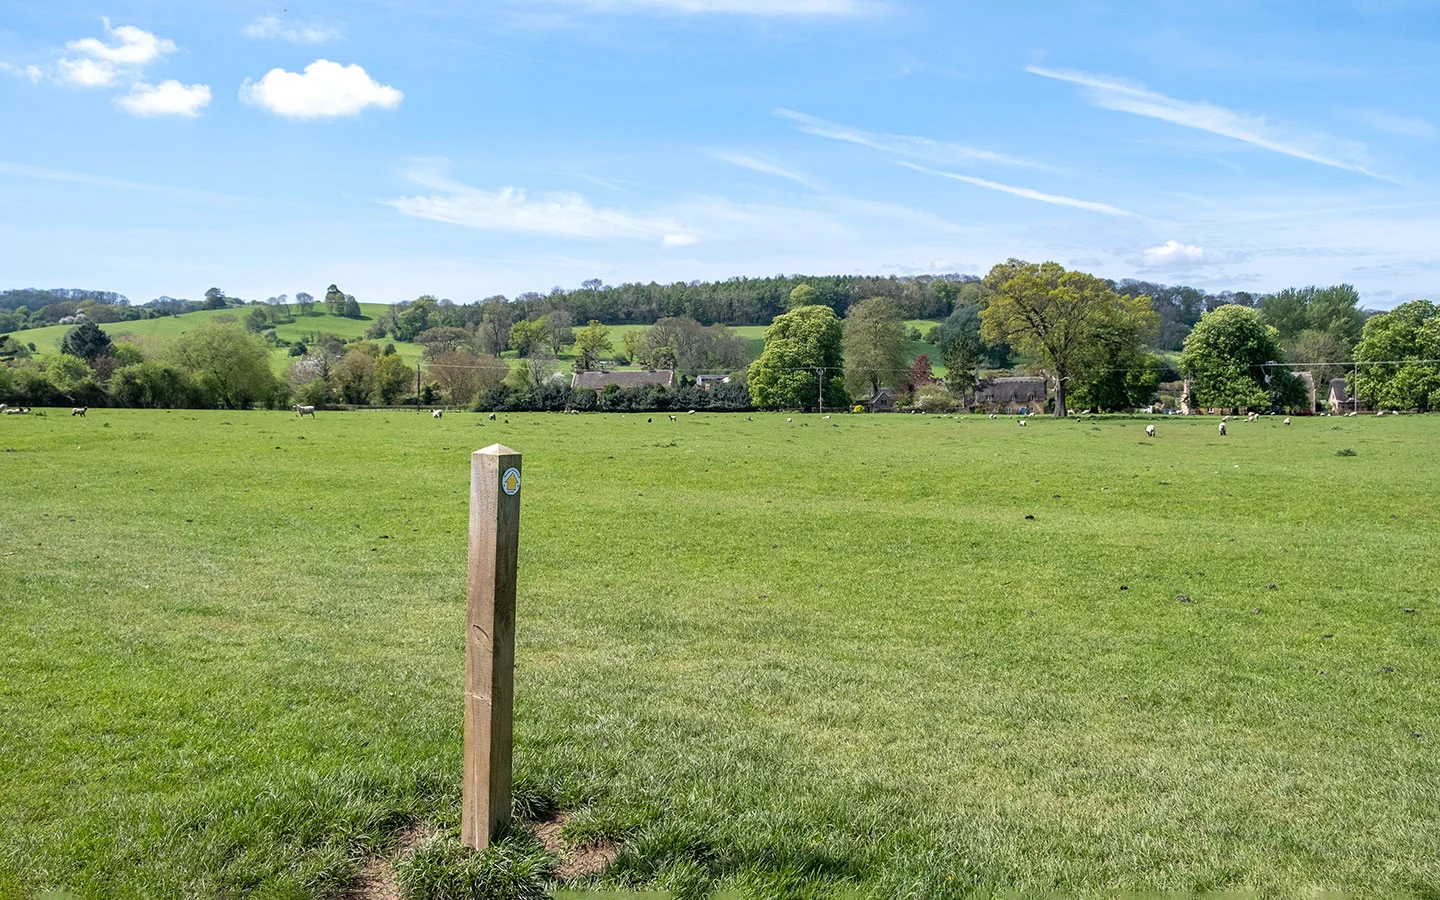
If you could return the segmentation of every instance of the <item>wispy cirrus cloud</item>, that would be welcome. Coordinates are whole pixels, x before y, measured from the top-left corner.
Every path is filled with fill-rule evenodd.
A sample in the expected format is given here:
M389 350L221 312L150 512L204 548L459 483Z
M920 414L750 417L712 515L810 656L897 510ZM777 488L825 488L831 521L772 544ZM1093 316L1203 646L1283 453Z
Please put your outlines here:
M1414 138L1424 141L1433 141L1440 138L1440 128L1426 120L1417 117L1401 115L1382 110L1368 109L1352 111L1352 117L1371 128L1391 135Z
M768 157L736 151L714 151L710 154L718 159L736 166L790 180L812 189L817 187L817 183L808 176Z
M307 23L288 23L277 15L263 16L248 24L244 30L245 36L257 39L282 40L297 44L307 45L320 44L341 37L339 30L313 20Z
M961 174L931 169L914 163L900 162L900 165L925 174L950 179L1044 203L1086 210L1112 216L1136 217L1137 214L1109 204L1079 199L1066 196L1046 193L1030 188L1004 184Z
M463 184L448 174L448 160L419 160L405 173L408 180L432 193L385 201L403 214L473 228L504 232L517 232L586 239L622 239L655 240L666 248L693 245L699 238L670 217L641 215L614 208L593 206L584 196L574 192L549 192L532 195L522 187L506 186L490 191Z
M805 113L779 107L774 114L797 123L798 130L811 135L867 147L884 152L947 164L966 164L985 163L1034 168L1047 168L1043 165L1028 160L952 142L938 141L920 136L877 133L830 121Z
M1087 100L1097 107L1151 118L1233 139L1285 155L1383 180L1390 180L1373 169L1364 145L1300 128L1276 125L1262 115L1236 112L1210 103L1179 100L1112 77L1075 71L1028 66L1025 71L1046 78L1078 85L1085 89Z
M771 17L845 17L877 14L888 9L888 4L879 0L567 0L592 9L605 11L628 12L643 11L691 14L726 14Z

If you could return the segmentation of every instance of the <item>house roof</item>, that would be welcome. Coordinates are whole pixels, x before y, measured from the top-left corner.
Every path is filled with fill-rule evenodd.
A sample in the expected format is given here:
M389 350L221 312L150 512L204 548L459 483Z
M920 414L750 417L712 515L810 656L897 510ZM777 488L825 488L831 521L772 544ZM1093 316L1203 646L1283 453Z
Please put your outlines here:
M1349 396L1346 389L1346 383L1344 377L1339 377L1330 379L1330 391L1336 401L1342 403L1349 402L1351 398Z
M585 372L574 372L571 387L588 387L598 390L610 384L616 384L623 388L631 388L652 385L660 385L668 388L673 386L674 377L673 370L655 370L651 371Z
M982 380L978 382L974 393L979 397L987 398L992 402L1004 403L1019 401L1044 401L1047 396L1047 386L1045 378L1033 376L1005 377Z

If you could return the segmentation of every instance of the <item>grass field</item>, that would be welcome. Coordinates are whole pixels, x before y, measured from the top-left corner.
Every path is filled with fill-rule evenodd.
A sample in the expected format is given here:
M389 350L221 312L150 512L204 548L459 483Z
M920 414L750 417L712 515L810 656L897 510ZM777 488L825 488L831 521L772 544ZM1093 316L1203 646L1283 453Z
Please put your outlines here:
M129 322L106 323L101 326L112 339L137 343L148 353L160 348L166 342L217 316L230 316L238 319L248 313L248 308L198 311L179 316ZM361 337L368 326L386 307L382 304L361 304L363 319L352 319L320 313L310 317L296 316L296 322L276 327L277 336L288 341L308 340L316 333L333 334L346 339ZM58 325L12 333L14 337L24 343L34 343L38 352L45 355L59 353L63 337L73 326ZM764 347L763 333L768 326L731 326L731 331L746 340L748 360L758 358ZM921 353L929 354L935 375L943 376L945 370L935 346L912 340L908 358L912 361ZM421 357L421 347L414 343L387 341L381 343L394 343L398 354L412 367ZM288 348L274 348L271 353L271 366L279 374L285 374L294 360L288 353ZM614 325L609 331L616 352L622 347L622 335L628 331L643 331L647 325ZM573 346L565 346L556 360L567 372L574 359ZM904 323L925 332L939 320L912 320ZM516 359L516 353L508 350L504 355L508 359Z
M115 341L137 343L146 354L158 350L167 342L214 318L227 316L239 320L250 312L250 307L218 310L201 310L181 315L135 321L104 323L99 326ZM277 337L291 341L306 339L317 333L333 334L345 339L360 338L371 322L387 308L385 304L360 304L363 318L355 319L326 314L322 311L312 316L296 316L296 322L276 327ZM23 343L34 343L38 352L45 355L59 353L62 340L73 325L57 325L11 333L13 337ZM284 375L295 360L288 354L288 348L281 347L270 350L271 368L278 374ZM395 344L396 351L412 367L421 356L421 348L413 343L384 341Z
M522 809L573 808L569 839L613 838L623 850L606 883L700 896L713 887L752 897L961 897L992 887L1100 898L1125 889L1191 893L1244 888L1268 897L1440 895L1440 553L1440 419L1422 417L1236 422L1222 439L1212 419L1160 419L1152 441L1138 419L1065 421L903 416L656 416L420 416L401 414L94 410L86 417L0 417L0 898L62 888L84 898L342 898L364 859L417 820L451 834L457 827L468 452L499 440L525 454L516 722L517 799Z

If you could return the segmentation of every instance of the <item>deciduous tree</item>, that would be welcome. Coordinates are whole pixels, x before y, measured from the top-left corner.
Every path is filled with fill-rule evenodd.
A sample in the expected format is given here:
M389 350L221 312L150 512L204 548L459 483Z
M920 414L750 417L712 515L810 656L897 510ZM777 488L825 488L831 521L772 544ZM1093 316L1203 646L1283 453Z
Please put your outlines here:
M1204 314L1186 339L1181 360L1182 371L1191 379L1193 400L1198 406L1208 408L1263 408L1272 405L1271 386L1277 376L1288 375L1280 366L1272 365L1284 359L1276 329L1267 325L1257 311L1237 305L1226 305Z
M1093 357L1098 339L1122 323L1154 320L1155 314L1147 296L1128 297L1113 290L1110 283L1086 273L1069 271L1054 262L1035 264L1013 259L992 268L984 283L995 292L981 315L983 337L989 342L1005 342L1036 361L1051 377L1055 390L1055 417L1066 416L1066 393L1072 380L1082 372L1088 356Z
M849 404L843 383L844 359L842 326L833 309L827 306L812 305L797 308L776 317L765 333L765 347L760 358L749 366L748 385L753 403L761 408L810 407L819 401L821 370L824 374L824 406L839 408Z
M906 376L906 359L909 343L898 308L894 302L886 298L871 298L851 306L842 326L845 386L852 395L867 391L873 396L885 383L896 383Z
M575 335L575 359L574 368L578 371L590 371L595 369L602 354L611 350L613 345L609 336L609 328L596 320L592 320Z
M1440 358L1440 306L1425 300L1416 300L1399 306L1389 312L1373 316L1366 321L1361 339L1355 348L1356 367L1352 378L1351 391L1372 407L1399 409L1440 410L1440 365L1432 361Z

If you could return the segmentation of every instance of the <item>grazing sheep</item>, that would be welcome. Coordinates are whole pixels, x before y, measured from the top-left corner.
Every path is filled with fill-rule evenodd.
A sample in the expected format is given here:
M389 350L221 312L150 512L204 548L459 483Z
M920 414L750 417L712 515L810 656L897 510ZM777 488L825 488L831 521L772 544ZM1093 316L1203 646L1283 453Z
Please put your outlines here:
M443 410L439 409L432 409L431 412L432 418L437 419L442 418Z
M78 416L83 417L85 416L88 410L88 406L81 408L72 408L72 417Z
M1152 424L1146 426L1145 431L1146 435L1153 438L1156 433L1156 427Z
M1226 425L1223 420L1219 425L1219 434L1224 437L1227 433Z
M692 409L688 411L687 415L692 415L696 414L696 410Z
M6 415L18 415L23 414L24 410L20 408L8 408L2 411Z
M1283 421L1283 425L1289 426L1291 423L1291 419L1287 416Z
M996 419L998 415L994 414L990 414L989 417L992 420Z
M791 417L787 417L786 422L788 423L792 422L792 418Z
M5 412L9 408L7 404L0 403L0 413Z
M754 421L752 417L747 416L747 419L745 420L752 422Z
M832 417L830 415L826 415L822 417L824 418L822 419L828 420Z
M1020 419L1018 423L1020 427L1027 427L1027 423L1024 419Z
M491 422L496 420L496 414L493 412L489 414L488 418Z
M313 418L315 417L315 406L297 405L293 408L297 411L298 416L302 417L308 414Z
M1385 413L1382 409L1381 411L1377 411L1376 415L1378 416L1382 416L1382 418L1385 414Z
M670 415L668 416L669 420L673 422L678 421L677 417L674 415Z

